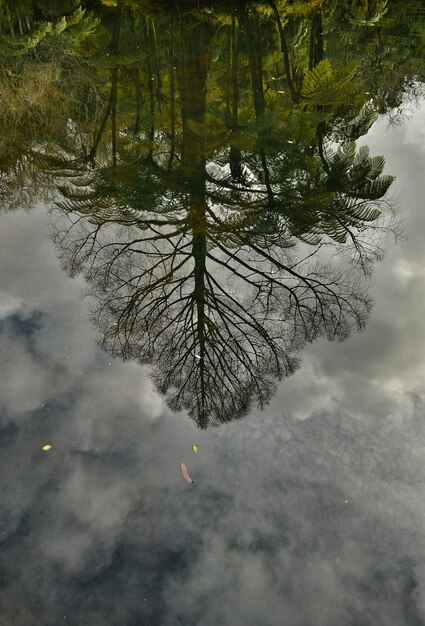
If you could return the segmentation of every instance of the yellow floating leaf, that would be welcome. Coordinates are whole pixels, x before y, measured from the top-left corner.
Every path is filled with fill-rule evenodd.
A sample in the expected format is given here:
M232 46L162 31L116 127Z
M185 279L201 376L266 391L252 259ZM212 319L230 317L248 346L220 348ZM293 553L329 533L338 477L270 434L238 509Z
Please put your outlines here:
M42 449L44 450L42 451L47 451L51 449L52 447L53 446L49 444L45 444Z
M195 453L198 453L199 447L199 445L197 444L193 444L192 448Z

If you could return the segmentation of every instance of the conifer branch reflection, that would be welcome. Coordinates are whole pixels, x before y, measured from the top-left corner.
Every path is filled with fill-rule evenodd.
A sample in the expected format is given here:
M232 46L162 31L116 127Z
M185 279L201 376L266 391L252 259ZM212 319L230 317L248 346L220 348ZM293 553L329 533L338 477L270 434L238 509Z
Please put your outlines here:
M321 336L341 340L364 326L371 305L363 279L382 252L380 237L391 229L391 207L386 196L394 178L384 174L384 158L370 156L367 147L357 148L355 142L376 119L376 106L367 102L356 74L360 63L325 58L323 15L314 2L305 3L297 12L286 2L250 3L216 16L198 10L151 14L136 5L121 1L114 8L104 8L106 27L101 33L109 55L89 57L83 80L97 95L93 114L82 118L63 109L61 118L77 120L47 143L33 141L30 157L40 172L55 179L62 199L58 202L55 239L65 267L73 275L83 271L95 302L93 313L102 346L114 355L151 365L155 384L174 410L186 409L201 428L242 417L254 403L261 407L269 400L277 382L299 367L301 347ZM90 28L99 24L91 17Z

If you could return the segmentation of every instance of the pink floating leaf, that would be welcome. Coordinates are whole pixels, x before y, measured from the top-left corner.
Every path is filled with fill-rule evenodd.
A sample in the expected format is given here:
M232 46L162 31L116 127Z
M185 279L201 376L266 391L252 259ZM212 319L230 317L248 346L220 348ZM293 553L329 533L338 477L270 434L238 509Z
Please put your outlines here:
M185 480L189 483L194 483L194 482L189 475L187 469L186 465L183 463L181 463L180 466L182 474Z

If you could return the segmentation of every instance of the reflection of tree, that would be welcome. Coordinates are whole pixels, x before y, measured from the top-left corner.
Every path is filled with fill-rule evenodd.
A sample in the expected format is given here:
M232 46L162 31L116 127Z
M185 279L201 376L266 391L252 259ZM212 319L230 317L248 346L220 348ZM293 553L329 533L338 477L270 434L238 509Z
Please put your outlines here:
M63 3L61 8L66 14L51 21L40 19L40 7L31 2L3 2L0 7L0 58L0 181L5 190L4 204L9 207L30 205L34 197L46 197L46 187L42 185L44 175L31 157L35 146L39 147L64 141L67 125L73 120L74 124L87 118L89 114L94 118L100 99L88 74L84 49L87 40L94 34L99 21L79 7L73 10L72 1ZM73 89L69 91L69 83L73 84Z
M324 334L330 339L344 339L352 328L362 328L370 305L358 279L326 252L329 246L348 246L367 265L362 233L367 232L371 243L369 224L376 221L380 212L376 202L384 195L393 179L382 176L383 159L370 159L366 148L356 152L354 143L348 142L332 152L323 131L313 130L316 146L282 149L278 127L261 128L266 115L258 57L247 64L258 93L254 100L255 124L246 130L251 145L239 151L239 175L243 160L244 176L234 175L234 168L227 169L227 145L220 146L214 158L208 155L207 87L212 30L207 23L180 25L176 61L181 131L168 146L168 157L156 154L148 125L151 147L143 159L133 159L131 149L118 164L114 148L111 166L98 166L61 187L64 198L61 209L87 217L94 227L78 220L65 230L58 228L57 240L65 265L73 273L84 269L97 301L94 314L103 346L113 354L151 364L156 385L176 411L185 408L201 427L243 416L254 400L262 407L269 399L276 381L295 371L301 346ZM232 21L229 47L234 52L235 25ZM310 124L311 114L306 110L300 116ZM58 161L54 165L63 172L67 163ZM170 163L169 152L173 151L177 165ZM232 85L233 95L240 90Z
M261 406L269 399L274 380L292 373L297 363L296 353L304 343L324 334L331 338L344 338L353 326L359 328L365 320L369 302L360 288L350 282L344 271L314 259L321 246L305 250L304 257L289 247L292 239L236 230L232 222L216 224L219 209L197 206L198 216L194 218L187 206L178 204L175 211L148 213L145 218L134 217L134 223L112 239L101 237L102 221L91 230L71 228L60 241L65 263L72 272L84 265L97 301L95 319L100 329L103 345L114 354L153 364L155 381L162 392L168 393L171 406L176 409L186 408L202 427L211 420L216 423L242 416L254 397Z
M270 397L276 381L294 372L302 345L324 334L330 339L344 339L352 329L364 326L370 304L357 268L367 272L380 252L376 235L387 228L385 195L393 179L383 175L384 159L370 156L366 148L356 149L355 140L369 128L376 115L373 106L368 106L354 77L357 65L345 62L334 67L324 54L322 14L310 2L296 8L282 2L239 8L226 18L211 16L201 10L154 17L121 0L110 12L103 38L108 58L90 58L101 105L50 141L33 149L30 156L40 172L60 179L61 210L69 216L62 221L58 215L56 240L65 265L72 274L84 271L95 299L94 316L103 346L116 355L152 365L155 382L174 409L186 409L202 428L243 416L254 401L262 407ZM285 76L272 89L273 74ZM213 51L223 62L212 66ZM342 256L334 252L348 252L350 268Z
M352 0L346 3L346 16L349 21L359 25L373 26L381 21L387 10L388 0L364 0L360 2L355 0Z

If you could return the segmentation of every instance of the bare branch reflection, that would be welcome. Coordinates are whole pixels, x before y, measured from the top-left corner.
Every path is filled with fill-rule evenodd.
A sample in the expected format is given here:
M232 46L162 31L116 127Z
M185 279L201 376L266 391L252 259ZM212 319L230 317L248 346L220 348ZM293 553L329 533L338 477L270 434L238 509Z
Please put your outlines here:
M237 6L212 14L204 10L153 11L122 1L101 10L98 18L80 10L49 28L59 32L38 47L45 66L56 63L56 71L43 96L48 110L49 88L61 105L59 128L49 126L47 140L38 129L22 157L50 186L54 180L60 195L55 216L55 239L65 267L73 275L83 271L94 299L93 316L102 346L113 355L150 365L156 386L174 410L187 410L200 427L241 418L253 404L264 407L278 382L299 367L302 346L321 336L341 340L364 326L371 305L365 279L383 252L385 235L394 228L393 211L387 195L394 178L384 174L384 157L371 156L367 147L355 145L376 119L379 107L366 98L356 59L326 58L322 9L313 1L293 12L285 2ZM68 105L60 90L74 73L81 77ZM106 58L85 44L99 35ZM23 40L18 65L32 70ZM15 42L9 38L6 44L15 51Z

